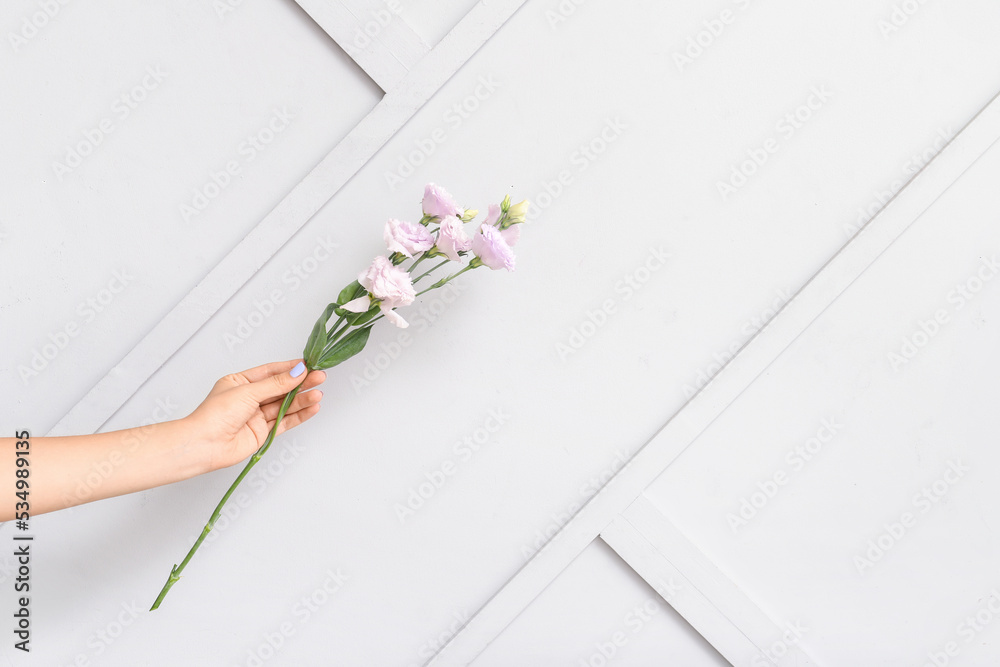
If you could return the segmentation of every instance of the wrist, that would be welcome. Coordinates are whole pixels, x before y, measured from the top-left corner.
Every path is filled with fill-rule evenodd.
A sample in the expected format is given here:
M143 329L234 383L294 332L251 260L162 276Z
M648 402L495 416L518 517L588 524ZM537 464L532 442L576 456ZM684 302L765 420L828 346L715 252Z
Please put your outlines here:
M164 429L163 445L165 449L165 453L179 481L217 470L212 454L212 450L201 436L201 430L190 416L185 417L160 424Z

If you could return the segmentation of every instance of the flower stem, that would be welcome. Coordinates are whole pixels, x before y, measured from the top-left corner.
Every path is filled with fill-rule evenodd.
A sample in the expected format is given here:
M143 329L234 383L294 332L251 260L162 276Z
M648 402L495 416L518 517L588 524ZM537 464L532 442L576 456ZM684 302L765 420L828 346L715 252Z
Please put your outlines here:
M450 262L452 260L446 259L427 271L411 281L414 283L417 282L423 278L437 270L439 268Z
M415 268L428 256L426 252L421 254L407 270L411 274Z
M454 274L433 284L415 295L415 296L419 296L427 292L437 288L443 287L446 283L468 271L478 267L470 264Z
M345 319L345 316L341 315L336 321L334 325L328 334L328 340L335 340L334 334L336 330Z
M346 321L343 326L338 332L337 328L345 318L342 315L328 335L328 341L320 355L319 358L321 358L327 354L333 347L336 342L351 325Z
M180 578L181 573L190 561L218 520L224 506L235 490L271 445L276 435L279 425L292 401L303 385L299 383L285 398L276 417L275 423L263 445L252 455L246 465L219 502L199 537L179 565L174 565L167 580L150 609L152 611L157 609L171 588Z

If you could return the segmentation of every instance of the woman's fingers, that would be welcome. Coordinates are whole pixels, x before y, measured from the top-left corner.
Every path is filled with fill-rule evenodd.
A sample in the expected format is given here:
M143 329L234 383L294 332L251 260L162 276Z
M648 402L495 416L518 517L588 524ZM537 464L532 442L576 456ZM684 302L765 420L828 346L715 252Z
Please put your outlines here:
M282 373L288 373L298 363L303 359L295 359L293 360L267 363L244 371L238 374L243 376L250 383L257 382L268 377Z
M266 364L226 376L217 381L209 395L234 389L261 406L283 400L286 394L298 385L302 384L300 391L308 390L322 383L326 378L325 372L320 370L312 371L303 379L302 374L304 367L302 360L298 359ZM296 375L290 375L294 369Z
M320 370L316 370L309 373L306 378L300 393L313 388L325 381L326 377L325 371ZM283 394L278 396L266 399L261 402L261 406L274 404L278 406L285 399ZM277 407L274 412L276 416Z
M317 414L320 409L320 403L316 402L308 406L293 413L286 413L280 424L276 435L280 435L286 431L301 424ZM274 426L274 419L268 421L268 433Z
M312 391L300 392L292 401L282 421L287 420L289 416L305 408L319 403L323 396L322 392L318 390ZM273 424L280 409L281 402L275 401L262 406L261 407L265 420Z
M234 388L236 392L259 405L264 405L272 402L277 399L283 400L285 395L308 379L305 375L305 364L299 360L288 370L271 375L265 375L256 381ZM318 384L318 382L325 378L325 374L314 370L315 375L311 382ZM282 368L290 362L279 362L275 367Z

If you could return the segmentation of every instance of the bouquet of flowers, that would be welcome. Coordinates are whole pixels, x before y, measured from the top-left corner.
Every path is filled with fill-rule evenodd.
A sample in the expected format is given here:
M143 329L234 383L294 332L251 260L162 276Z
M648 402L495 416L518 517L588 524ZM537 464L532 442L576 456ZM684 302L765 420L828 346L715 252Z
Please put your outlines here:
M332 368L359 353L367 344L373 324L384 318L398 327L404 328L409 325L396 309L410 304L420 295L443 286L464 273L480 267L514 270L515 258L512 247L517 243L528 206L527 200L513 206L508 195L500 204L491 204L478 230L470 237L463 226L478 217L478 210L460 208L447 191L433 183L426 185L422 202L422 215L417 224L389 218L383 230L387 253L380 255L353 281L341 290L335 302L328 304L314 325L302 353L307 371ZM225 504L238 486L270 447L282 419L302 384L287 394L279 410L275 423L263 445L255 452L219 502L199 537L179 565L175 564L150 611L157 609L219 518ZM461 264L461 268L437 280L418 292L418 284L451 263ZM416 270L423 262L440 258L438 262L418 274ZM329 326L334 314L338 318Z

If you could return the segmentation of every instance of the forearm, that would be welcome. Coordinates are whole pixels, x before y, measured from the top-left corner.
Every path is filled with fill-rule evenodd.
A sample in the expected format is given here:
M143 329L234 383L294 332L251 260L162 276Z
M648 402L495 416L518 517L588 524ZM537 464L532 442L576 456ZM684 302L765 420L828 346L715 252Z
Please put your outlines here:
M84 503L125 494L183 480L209 471L209 449L200 442L186 420L182 419L118 431L89 435L58 437L30 437L30 464L30 512L32 516ZM16 496L16 438L0 438L0 522L14 519Z

